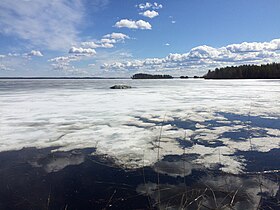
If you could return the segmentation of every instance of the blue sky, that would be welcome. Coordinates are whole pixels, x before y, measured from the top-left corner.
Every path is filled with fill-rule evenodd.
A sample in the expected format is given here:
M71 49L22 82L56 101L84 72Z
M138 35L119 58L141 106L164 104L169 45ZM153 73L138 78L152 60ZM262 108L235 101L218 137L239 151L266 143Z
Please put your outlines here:
M167 0L151 1L129 0L51 0L47 1L35 0L0 0L0 76L130 76L136 72L159 73L178 75L202 75L209 69L224 66L246 64L259 64L273 62L280 62L280 0Z

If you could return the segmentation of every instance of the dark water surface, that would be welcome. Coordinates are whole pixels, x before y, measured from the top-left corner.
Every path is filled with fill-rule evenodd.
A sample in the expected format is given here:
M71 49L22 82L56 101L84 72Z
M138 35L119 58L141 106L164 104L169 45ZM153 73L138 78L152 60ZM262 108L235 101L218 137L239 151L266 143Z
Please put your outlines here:
M181 208L188 209L206 209L231 205L236 209L255 209L257 205L261 209L279 209L279 173L257 175L251 174L237 176L218 172L218 170L207 170L200 168L190 170L188 161L195 158L195 156L167 156L152 167L147 167L134 170L126 170L115 165L113 160L102 156L94 156L90 155L95 149L91 148L61 152L51 152L54 148L37 149L33 148L26 148L19 151L0 152L0 209L103 209L177 209ZM274 157L266 156L265 160L252 159L253 154L237 154L246 156L250 162L249 169L256 169L256 165L262 164L266 161L271 162L272 158L276 161L267 168L279 167L279 150L274 150Z

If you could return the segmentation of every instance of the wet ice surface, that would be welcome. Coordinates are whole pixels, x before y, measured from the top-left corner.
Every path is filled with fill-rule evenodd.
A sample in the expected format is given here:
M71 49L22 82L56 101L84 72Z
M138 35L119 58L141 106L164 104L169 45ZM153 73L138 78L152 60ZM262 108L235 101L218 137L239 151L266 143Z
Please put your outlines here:
M28 164L36 170L42 169L45 173L61 173L70 167L78 167L86 162L86 157L100 155L107 157L121 170L137 169L141 171L142 166L149 167L152 173L158 173L162 176L167 176L169 181L163 182L162 188L169 186L172 190L166 192L168 197L174 190L178 192L182 191L181 182L170 183L170 179L187 176L189 181L191 176L196 177L197 186L193 196L199 196L203 194L203 203L211 208L216 205L208 191L211 187L204 193L206 185L218 186L219 180L225 180L219 175L208 175L209 182L202 184L197 174L211 171L228 173L229 179L236 184L231 190L237 190L242 185L246 186L241 192L252 197L242 201L238 199L236 206L248 205L252 204L249 209L255 209L254 205L269 196L276 196L275 190L278 186L277 181L261 177L261 182L267 184L266 197L257 196L259 187L258 182L241 176L249 173L254 176L257 172L270 171L276 171L280 169L280 108L280 80L187 80L7 80L0 80L0 151L20 150L24 147L49 148L53 152L38 160L27 160ZM146 194L156 203L158 195L154 187L157 179L147 179L148 184L144 185L145 190L150 189ZM228 202L224 197L232 192L226 191L221 194L221 188L213 190L218 193L221 205ZM123 90L113 90L108 88L116 84L127 84L134 88ZM85 148L96 148L81 154L66 152ZM133 183L140 193L143 188L143 178L141 181ZM57 154L55 159L50 158L52 154ZM159 158L158 153L159 136L160 140ZM202 180L206 181L206 174Z
M280 80L193 80L67 80L0 80L0 110L1 136L0 151L15 150L25 147L34 147L41 148L55 146L60 146L59 150L68 150L80 148L96 147L96 154L105 154L113 158L120 165L127 168L136 168L145 165L153 165L157 160L157 152L158 137L161 136L160 159L166 155L182 155L185 148L185 153L198 155L196 159L192 160L191 164L199 164L208 169L220 163L222 171L237 174L246 171L246 161L243 156L232 155L240 151L249 151L268 152L275 148L279 148L280 140L280 101ZM127 90L112 90L108 88L114 84L128 84L134 88Z

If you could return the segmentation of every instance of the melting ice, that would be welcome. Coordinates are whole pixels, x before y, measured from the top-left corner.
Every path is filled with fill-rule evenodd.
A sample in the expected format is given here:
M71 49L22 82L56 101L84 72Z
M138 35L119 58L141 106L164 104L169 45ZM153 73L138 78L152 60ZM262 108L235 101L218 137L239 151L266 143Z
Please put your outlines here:
M240 151L251 151L268 152L275 148L280 148L280 80L202 80L198 79L178 80L172 80L49 80L0 80L0 151L18 150L24 147L42 147L59 146L59 150L67 150L91 147L96 147L96 153L110 156L120 165L127 168L135 168L154 164L157 160L158 139L160 135L160 158L169 155L197 155L188 164L192 167L202 167L211 168L220 163L222 171L237 174L246 171L246 163L243 157L233 155ZM115 84L129 84L133 89L119 90L108 89Z

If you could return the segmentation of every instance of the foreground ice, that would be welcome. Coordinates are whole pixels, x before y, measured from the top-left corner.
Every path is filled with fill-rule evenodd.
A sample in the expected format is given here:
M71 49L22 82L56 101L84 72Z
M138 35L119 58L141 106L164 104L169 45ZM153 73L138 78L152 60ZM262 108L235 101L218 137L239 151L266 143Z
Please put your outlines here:
M17 150L26 147L41 147L60 146L59 150L69 150L77 148L96 147L96 153L105 154L115 159L116 163L128 168L140 167L144 165L152 165L157 161L158 140L160 136L160 158L169 155L197 155L188 163L190 167L202 167L211 168L219 164L224 172L235 173L243 173L246 169L246 163L243 157L235 155L238 151L252 151L267 152L280 147L280 80L193 80L156 80L148 81L122 80L118 81L114 80L28 80L8 81L0 80L0 151ZM130 85L135 88L123 90L112 90L108 88L118 83Z

